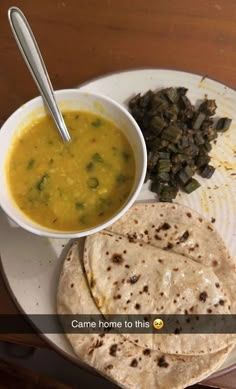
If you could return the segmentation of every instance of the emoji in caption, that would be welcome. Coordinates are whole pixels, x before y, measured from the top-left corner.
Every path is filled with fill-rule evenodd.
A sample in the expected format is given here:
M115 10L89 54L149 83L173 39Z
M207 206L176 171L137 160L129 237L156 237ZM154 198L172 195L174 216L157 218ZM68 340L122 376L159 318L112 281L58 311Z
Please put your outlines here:
M159 330L163 328L164 324L163 320L158 318L157 318L153 320L153 327L154 329Z

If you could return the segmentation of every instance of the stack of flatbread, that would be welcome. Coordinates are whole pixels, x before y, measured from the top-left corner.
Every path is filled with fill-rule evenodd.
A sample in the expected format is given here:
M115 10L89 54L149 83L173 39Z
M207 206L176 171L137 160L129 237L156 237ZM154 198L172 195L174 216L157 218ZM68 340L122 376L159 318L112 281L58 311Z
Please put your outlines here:
M142 203L134 206L118 221L108 229L73 243L64 262L58 286L57 309L59 314L104 314L143 314L192 314L225 314L236 313L236 272L234 263L223 241L214 227L197 213L181 205L164 203ZM235 335L217 334L102 334L74 334L66 334L76 354L81 361L91 366L98 372L123 388L176 389L191 385L203 379L219 368L235 344Z

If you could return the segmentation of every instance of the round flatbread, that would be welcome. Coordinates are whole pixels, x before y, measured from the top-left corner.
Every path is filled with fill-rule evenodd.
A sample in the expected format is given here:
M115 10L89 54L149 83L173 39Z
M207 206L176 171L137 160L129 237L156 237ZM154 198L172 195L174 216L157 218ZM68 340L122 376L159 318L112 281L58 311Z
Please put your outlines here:
M193 384L205 378L218 368L219 368L232 348L232 346L215 353L198 356L184 356L168 355L164 353L143 348L126 339L123 335L117 334L118 335L107 334L101 337L99 334L68 334L67 336L73 348L75 353L80 361L89 365L102 375L124 388L131 389L140 389L146 387L153 389L164 389L169 388L176 389L180 389ZM64 262L58 286L57 303L58 314L99 314L99 311L90 293L84 272L82 261L83 242L81 241L72 245Z
M157 203L135 205L130 211L110 228L111 232L107 231L92 235L86 239L84 258L84 262L90 288L98 307L103 314L187 314L220 314L235 313L236 309L235 302L236 283L235 266L220 236L213 226L196 213L181 205ZM157 334L125 334L131 340L139 340L139 345L168 353L185 354L199 354L216 352L234 341L236 335L192 334Z

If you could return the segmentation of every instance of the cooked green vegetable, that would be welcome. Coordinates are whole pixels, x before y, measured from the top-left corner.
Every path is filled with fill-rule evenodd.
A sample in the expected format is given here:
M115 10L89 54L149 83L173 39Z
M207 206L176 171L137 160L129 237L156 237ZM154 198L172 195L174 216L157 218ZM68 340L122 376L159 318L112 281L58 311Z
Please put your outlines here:
M102 122L100 118L96 118L95 120L91 122L92 126L96 127L97 128L101 126L102 124Z
M47 182L48 178L48 174L46 174L42 176L40 180L36 185L36 189L39 191L43 191Z
M89 188L94 189L98 187L99 186L99 182L97 178L95 177L90 177L88 180L88 184Z
M99 153L95 153L92 157L93 161L96 162L102 162L100 163L104 162L103 159Z
M30 159L27 165L27 169L30 170L28 169L32 169L35 164L35 160L34 159Z
M213 174L215 170L215 168L213 166L209 165L205 165L200 169L199 173L202 177L207 178L211 178L211 177Z
M154 92L150 90L143 95L138 94L129 101L129 108L131 113L139 125L143 133L146 143L148 154L148 162L146 180L151 179L151 191L156 193L159 201L172 201L176 196L179 188L188 193L190 193L201 185L193 177L196 172L205 178L210 178L214 172L215 168L209 165L210 159L209 153L212 148L211 141L216 139L219 131L226 131L229 127L231 123L231 119L227 118L221 118L215 126L213 116L215 114L217 106L215 101L206 99L202 102L198 108L192 105L186 94L188 89L181 87L177 88L167 88Z
M224 118L220 118L218 122L217 121L216 130L219 131L224 132L228 130L232 122L232 119L225 117Z
M75 203L75 207L77 210L81 210L85 208L85 204L82 202L77 202Z
M184 190L186 193L190 193L192 192L198 188L200 187L200 183L195 179L193 178L184 186Z

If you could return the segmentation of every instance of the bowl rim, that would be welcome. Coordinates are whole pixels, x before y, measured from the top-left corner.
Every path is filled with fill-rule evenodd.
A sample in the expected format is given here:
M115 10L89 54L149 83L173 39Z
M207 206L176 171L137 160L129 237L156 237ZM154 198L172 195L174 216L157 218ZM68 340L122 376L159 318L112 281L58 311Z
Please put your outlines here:
M72 93L79 96L84 95L90 96L107 101L114 106L117 110L121 110L135 129L141 148L142 168L140 171L138 182L129 200L117 211L115 215L110 218L106 221L94 227L79 231L72 231L68 232L59 230L48 229L29 218L21 211L22 220L20 220L9 210L7 205L2 203L0 194L0 206L9 218L20 227L39 236L51 238L57 238L61 239L66 238L71 239L85 237L100 231L110 226L123 216L132 206L136 200L143 186L145 178L147 165L147 151L145 141L141 129L133 117L125 107L111 98L102 94L83 91L73 88L67 89L54 90L55 97ZM43 99L40 95L28 101L14 111L2 125L0 133L0 141L5 135L9 122L17 118L22 109L37 109L45 106ZM9 201L12 201L16 210L19 211L11 198L7 195ZM35 106L38 102L42 103L36 108ZM33 224L33 225L28 224L28 221ZM6 160L5 156L3 164ZM11 137L12 140L14 134Z

